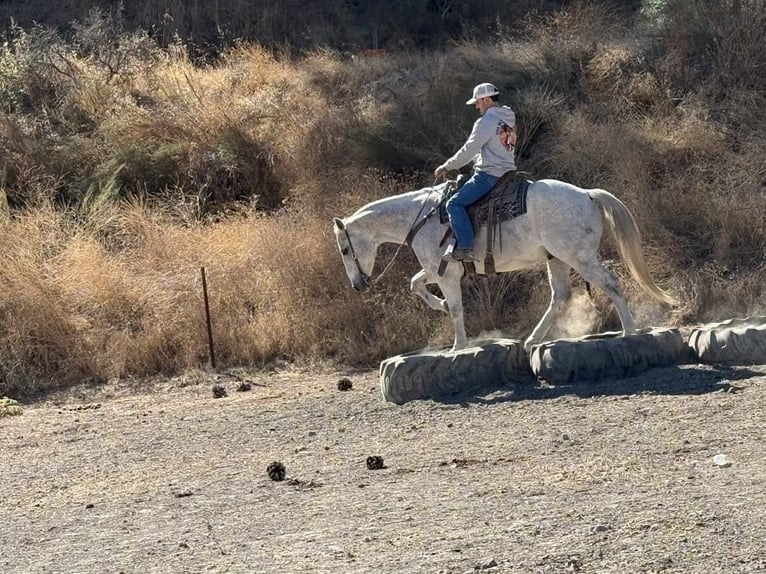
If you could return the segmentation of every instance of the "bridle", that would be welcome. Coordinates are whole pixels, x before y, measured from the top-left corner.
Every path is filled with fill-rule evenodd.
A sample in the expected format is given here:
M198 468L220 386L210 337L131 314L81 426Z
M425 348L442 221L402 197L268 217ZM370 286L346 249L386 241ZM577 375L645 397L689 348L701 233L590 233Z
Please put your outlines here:
M362 271L361 265L360 265L348 232L344 226L343 231L345 235L349 251L354 262L365 285L368 287L373 283L369 276ZM380 276L373 281L377 281L380 277Z
M370 278L362 269L360 265L348 232L345 226L343 229L351 256L366 287L369 287L380 280L386 272L390 269L401 250L406 245L411 246L414 237L427 221L437 210L437 206L432 207L421 220L420 218L431 194L434 190L434 185L432 185L430 190L412 223L403 243L401 243L388 263L380 273L374 278Z

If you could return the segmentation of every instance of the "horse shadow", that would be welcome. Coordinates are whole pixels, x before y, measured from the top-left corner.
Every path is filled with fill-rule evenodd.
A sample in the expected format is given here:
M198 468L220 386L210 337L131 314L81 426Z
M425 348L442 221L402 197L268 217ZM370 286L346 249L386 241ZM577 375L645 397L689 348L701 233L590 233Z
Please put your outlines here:
M475 405L489 405L507 402L543 400L548 400L566 396L576 396L582 398L592 398L600 396L629 396L641 394L680 395L698 395L717 392L736 392L738 388L732 382L766 375L766 364L760 371L747 367L723 364L702 364L686 365L680 364L664 367L656 367L630 377L593 380L585 380L553 385L535 378L531 371L527 374L519 374L509 381L482 383L464 391L447 396L433 397L433 401L445 404Z

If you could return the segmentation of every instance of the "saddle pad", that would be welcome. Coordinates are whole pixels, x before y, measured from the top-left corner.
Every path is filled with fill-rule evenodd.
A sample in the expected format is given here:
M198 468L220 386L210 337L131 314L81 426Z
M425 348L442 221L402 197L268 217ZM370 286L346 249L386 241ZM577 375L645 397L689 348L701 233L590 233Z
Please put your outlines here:
M495 221L498 223L509 220L527 213L527 191L533 181L525 179L517 179L502 187L497 186L486 196L468 208L468 212L471 219L478 226L487 225L489 217L491 199L495 201Z
M495 221L499 223L525 214L527 210L526 200L528 187L534 181L523 178L506 180L506 178L501 178L493 189L487 195L468 207L468 213L475 226L487 225L490 200L495 199ZM448 216L446 210L446 203L459 188L459 182L451 182L438 207L439 217L442 224L448 223Z

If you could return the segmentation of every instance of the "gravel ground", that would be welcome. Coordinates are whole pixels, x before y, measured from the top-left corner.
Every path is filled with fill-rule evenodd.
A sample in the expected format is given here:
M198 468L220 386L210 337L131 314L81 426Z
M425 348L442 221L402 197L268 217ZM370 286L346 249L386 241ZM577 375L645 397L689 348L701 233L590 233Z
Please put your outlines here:
M0 417L0 485L4 486L0 515L0 572L6 574L63 573L467 573L766 573L766 366L732 368L685 365L651 371L627 380L553 387L526 378L502 389L485 388L450 401L415 401L399 407L382 400L377 372L286 370L269 374L207 373L128 388L116 384L97 389L75 389L23 407L23 415ZM277 460L286 467L285 481L271 481L265 469ZM369 456L382 457L383 469L367 469ZM215 383L227 389L226 397L213 398ZM338 381L348 376L352 389L338 391ZM717 454L727 455L724 466L713 462ZM236 392L240 383L249 382L251 391Z

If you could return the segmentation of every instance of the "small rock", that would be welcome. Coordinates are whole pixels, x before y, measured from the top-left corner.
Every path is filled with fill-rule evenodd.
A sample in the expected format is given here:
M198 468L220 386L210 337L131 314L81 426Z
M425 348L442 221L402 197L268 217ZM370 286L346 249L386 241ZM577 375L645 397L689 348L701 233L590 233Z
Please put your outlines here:
M716 454L712 459L713 463L718 466L724 468L731 466L732 463L728 459L725 454Z
M595 533L599 533L608 531L610 528L608 525L604 524L597 524L592 528L592 532Z
M227 396L227 392L224 386L217 384L215 385L214 385L212 389L213 397L217 399L222 398Z
M235 391L240 392L245 392L250 391L252 387L250 382L241 382Z
M493 568L497 566L499 566L498 565L497 561L493 558L491 559L486 560L480 564L478 569L481 570L485 570Z

